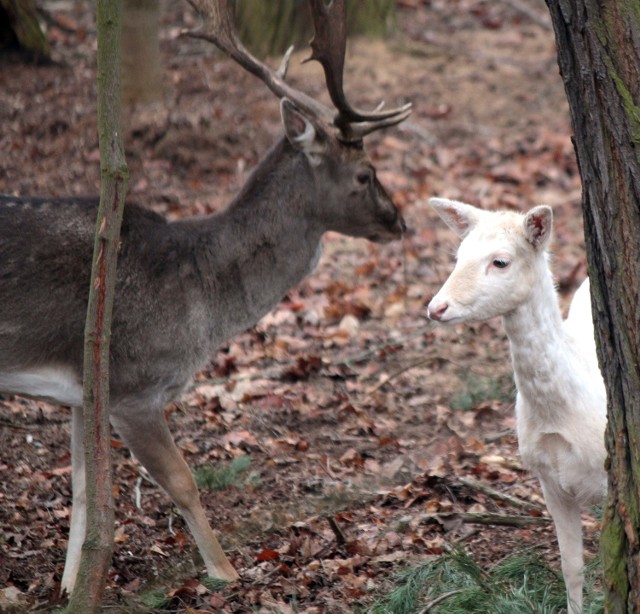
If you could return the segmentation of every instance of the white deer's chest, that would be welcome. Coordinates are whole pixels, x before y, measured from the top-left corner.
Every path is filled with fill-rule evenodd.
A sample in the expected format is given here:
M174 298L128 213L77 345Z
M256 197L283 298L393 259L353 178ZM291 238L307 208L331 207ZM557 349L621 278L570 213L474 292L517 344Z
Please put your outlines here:
M559 485L561 489L584 503L597 501L606 491L606 475L604 467L605 456L604 437L605 421L598 411L585 411L584 399L578 398L572 406L560 403L548 403L544 408L540 408L541 400L530 403L519 394L516 404L517 426L520 453L524 466L538 476L551 479Z

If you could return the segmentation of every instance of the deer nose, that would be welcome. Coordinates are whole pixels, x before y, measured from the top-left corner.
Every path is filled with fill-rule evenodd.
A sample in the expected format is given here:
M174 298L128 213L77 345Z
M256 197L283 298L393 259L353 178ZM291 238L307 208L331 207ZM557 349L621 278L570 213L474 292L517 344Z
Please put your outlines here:
M428 305L427 311L428 317L432 320L440 321L444 315L447 310L449 306L447 302L436 303L435 305L433 301Z

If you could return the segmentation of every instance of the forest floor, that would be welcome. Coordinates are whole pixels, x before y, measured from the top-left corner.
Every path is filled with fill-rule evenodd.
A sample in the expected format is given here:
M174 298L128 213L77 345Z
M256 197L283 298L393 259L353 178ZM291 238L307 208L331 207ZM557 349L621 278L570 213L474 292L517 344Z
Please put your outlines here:
M371 136L366 143L381 180L405 216L409 230L403 241L382 246L330 233L324 240L324 255L317 269L252 329L221 347L185 398L166 412L177 441L193 469L231 464L245 469L226 490L201 489L205 508L242 580L216 592L203 583L203 567L193 559L193 542L168 498L142 474L136 460L114 440L116 543L105 611L277 612L338 613L363 610L390 587L396 572L461 542L481 563L492 564L520 547L535 546L557 568L557 547L536 480L520 466L514 430L514 393L507 341L500 321L446 328L432 326L425 318L425 306L451 271L457 240L425 203L436 194L491 208L526 209L541 202L553 205L556 222L553 266L564 307L585 273L579 182L550 21L541 3L490 2L479 0L398 1L398 32L387 41L352 40L347 60L345 88L357 106L412 101L413 113L403 125ZM131 176L130 198L173 217L219 210L230 200L280 131L277 101L264 86L207 45L178 35L197 21L188 5L171 1L164 14L161 46L166 94L161 108L127 110L126 149ZM95 113L95 26L89 3L72 0L43 1L54 63L32 65L11 54L0 55L0 192L21 195L85 195L99 192L99 158ZM69 412L40 402L0 397L0 610L51 610L63 603L58 596L70 514ZM326 101L319 68L296 61L307 55L303 50L293 58L289 81ZM454 512L522 515L525 527L471 524ZM585 514L588 553L596 552L597 522ZM523 509L477 488L476 482L530 504ZM141 600L153 590L166 598L162 608Z

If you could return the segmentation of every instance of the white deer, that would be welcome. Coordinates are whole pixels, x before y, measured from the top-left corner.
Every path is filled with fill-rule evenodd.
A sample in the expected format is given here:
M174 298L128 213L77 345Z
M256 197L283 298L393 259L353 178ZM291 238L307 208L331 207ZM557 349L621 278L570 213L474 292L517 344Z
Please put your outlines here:
M580 510L582 505L599 501L606 492L604 429L606 424L606 393L597 361L588 280L583 283L574 296L567 319L563 322L547 257L552 228L552 209L547 206L537 206L524 215L513 212L488 212L463 203L437 198L428 202L443 219L463 240L459 248L455 268L445 284L428 305L429 318L448 324L484 320L502 315L510 345L517 393L516 408L518 442L523 464L539 477L547 507L554 522L560 549L562 570L567 591L568 613L577 614L582 611L583 557Z

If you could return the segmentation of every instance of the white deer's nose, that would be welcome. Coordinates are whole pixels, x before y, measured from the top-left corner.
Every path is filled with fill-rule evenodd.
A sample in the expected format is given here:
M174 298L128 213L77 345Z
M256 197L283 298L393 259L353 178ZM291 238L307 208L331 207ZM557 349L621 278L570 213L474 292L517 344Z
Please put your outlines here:
M436 302L432 300L429 304L427 309L427 313L428 317L432 320L440 321L449 307L449 304L446 302Z

